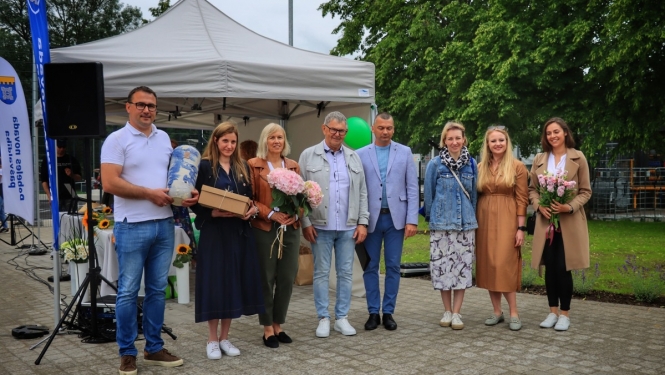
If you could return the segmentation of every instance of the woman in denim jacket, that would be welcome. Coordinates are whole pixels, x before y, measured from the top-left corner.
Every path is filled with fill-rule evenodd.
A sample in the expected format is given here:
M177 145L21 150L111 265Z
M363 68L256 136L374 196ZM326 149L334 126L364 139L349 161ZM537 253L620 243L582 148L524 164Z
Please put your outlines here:
M465 289L472 287L472 268L475 246L475 230L478 226L475 215L477 199L476 188L477 171L475 162L468 152L464 126L460 123L448 122L443 129L440 142L441 150L439 155L430 161L427 167L425 181L425 218L429 222L430 236L430 268L431 278L434 288L440 291L445 310L439 325L459 330L464 327L460 313ZM454 306L452 302L452 294L454 294Z

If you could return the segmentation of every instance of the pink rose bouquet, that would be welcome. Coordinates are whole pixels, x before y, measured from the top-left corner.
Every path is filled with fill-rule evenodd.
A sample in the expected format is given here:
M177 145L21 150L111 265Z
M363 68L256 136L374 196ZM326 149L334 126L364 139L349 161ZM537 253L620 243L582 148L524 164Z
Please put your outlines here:
M540 195L539 205L545 207L549 207L552 202L567 203L571 200L575 193L576 181L567 181L567 172L560 174L553 174L547 171L542 174L538 175L538 191ZM547 234L547 238L552 242L554 231L560 231L559 218L559 213L552 213L550 220L550 225Z

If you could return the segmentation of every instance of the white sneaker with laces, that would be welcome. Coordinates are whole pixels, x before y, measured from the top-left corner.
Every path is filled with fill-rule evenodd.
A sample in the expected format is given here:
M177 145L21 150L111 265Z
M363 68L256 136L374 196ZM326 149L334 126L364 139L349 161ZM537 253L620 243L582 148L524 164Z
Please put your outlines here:
M236 356L240 355L240 353L239 349L232 344L229 340L223 340L219 342L220 346L220 347L224 354L228 356Z
M443 316L439 323L441 327L448 327L451 325L452 319L452 313L449 311L445 311Z
M219 347L219 342L215 341L211 341L209 342L208 342L206 350L208 359L212 359L216 360L222 358L222 354Z
M342 318L340 319L336 319L334 326L334 330L342 333L343 335L348 336L356 335L356 331L350 324L346 318Z
M316 336L322 338L328 337L329 336L330 328L330 322L329 318L324 318L320 319L319 324L316 330Z
M560 331L567 331L570 325L570 320L567 316L563 315L559 315L556 325L554 327L555 330Z
M460 330L464 328L464 324L461 319L463 319L462 318L461 314L455 313L452 314L451 328L455 330Z
M553 313L549 313L545 320L544 321L540 323L540 327L543 328L552 328L557 322L558 318L557 314Z

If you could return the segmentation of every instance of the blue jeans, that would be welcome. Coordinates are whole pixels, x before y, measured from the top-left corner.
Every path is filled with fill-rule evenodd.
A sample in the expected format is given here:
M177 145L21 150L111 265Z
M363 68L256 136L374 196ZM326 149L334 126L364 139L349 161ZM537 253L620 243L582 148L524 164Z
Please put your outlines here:
M352 284L352 272L355 249L355 241L352 236L355 230L341 231L317 230L316 243L312 243L312 250L314 261L313 290L315 306L318 318L331 318L328 311L329 303L329 277L333 247L335 252L335 267L337 279L336 293L335 314L336 319L346 318L350 308Z
M364 244L370 258L369 263L363 274L368 310L370 314L376 313L377 314L382 310L384 314L392 314L394 313L400 280L400 266L405 230L395 230L391 215L389 214L380 214L374 231L368 234ZM383 306L381 310L381 303L379 285L379 266L382 241L384 246L384 253L386 272L384 288Z
M120 356L127 355L137 356L137 350L134 343L138 333L137 314L137 299L143 273L145 269L145 295L143 305L143 333L146 341L145 351L151 354L161 350L164 343L161 337L161 329L164 321L165 301L165 291L170 266L174 251L174 222L171 218L134 223L116 222L114 228L119 269L118 282L118 293L116 303L116 319L117 323L116 340L118 344Z

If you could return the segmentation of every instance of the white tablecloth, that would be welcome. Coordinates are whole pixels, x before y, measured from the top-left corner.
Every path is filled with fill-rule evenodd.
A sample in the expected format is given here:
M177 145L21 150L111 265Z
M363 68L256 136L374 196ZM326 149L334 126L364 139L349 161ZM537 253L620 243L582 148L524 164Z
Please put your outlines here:
M113 239L113 229L102 230L95 228L95 244L97 252L98 262L101 269L101 275L111 282L117 284L118 276L118 262ZM78 231L78 233L85 232L82 237L87 238L87 233L81 223L82 219L82 215L70 215L65 213L61 213L60 220L59 241L61 243L67 240L74 232ZM190 240L185 231L181 227L174 227L175 233L175 245L173 255L174 260L176 255L176 250L179 244L185 244L189 245ZM102 281L100 295L103 296L116 293L111 287ZM176 274L175 268L172 264L169 271L170 276Z

